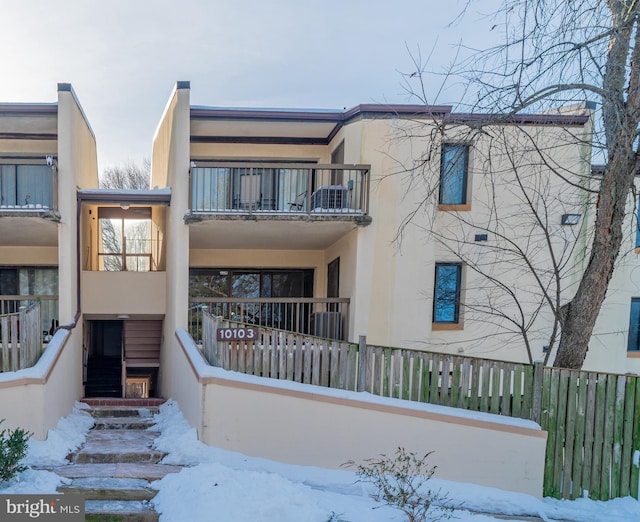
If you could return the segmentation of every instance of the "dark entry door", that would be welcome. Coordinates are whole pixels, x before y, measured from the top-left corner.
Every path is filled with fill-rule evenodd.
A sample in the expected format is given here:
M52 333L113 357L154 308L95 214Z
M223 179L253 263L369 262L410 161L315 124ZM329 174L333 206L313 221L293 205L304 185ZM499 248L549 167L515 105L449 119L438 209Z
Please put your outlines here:
M88 349L85 397L122 397L122 357L123 335L123 321L117 320L93 320L85 322L88 330Z

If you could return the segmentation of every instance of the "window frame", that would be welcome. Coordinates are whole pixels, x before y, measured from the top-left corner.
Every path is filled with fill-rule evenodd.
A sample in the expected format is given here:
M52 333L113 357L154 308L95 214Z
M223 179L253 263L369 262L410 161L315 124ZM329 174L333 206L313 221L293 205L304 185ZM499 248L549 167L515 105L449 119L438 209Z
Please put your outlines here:
M630 303L629 322L628 336L627 349L627 353L634 356L640 356L640 298L632 298ZM634 314L634 304L636 308L635 313L636 320L633 324Z
M435 263L434 276L433 305L432 310L432 328L437 329L462 329L462 323L461 305L463 274L463 264L456 262L439 262ZM453 303L454 309L454 316L452 320L443 320L437 318L438 312L438 302L443 300L437 295L441 292L439 289L440 275L439 270L448 267L456 267L457 271L455 281L455 298Z
M470 153L470 146L468 143L452 142L443 142L441 146L439 187L438 194L438 206L439 210L470 210L468 194ZM455 149L459 149L464 151L462 173L463 177L459 194L461 198L452 198L444 200L446 194L444 189L447 185L442 181L449 176L446 166L450 164L445 161L446 152L448 148ZM451 164L452 168L456 164Z

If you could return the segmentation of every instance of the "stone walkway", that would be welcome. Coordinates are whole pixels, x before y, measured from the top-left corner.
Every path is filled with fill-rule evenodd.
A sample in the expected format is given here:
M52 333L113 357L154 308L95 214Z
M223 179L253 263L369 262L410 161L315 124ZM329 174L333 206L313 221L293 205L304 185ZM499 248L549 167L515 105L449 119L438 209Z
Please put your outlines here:
M60 492L82 494L86 499L86 521L113 521L148 522L157 521L159 516L149 502L156 494L150 483L163 477L169 473L179 472L182 467L158 464L165 455L152 448L157 433L145 431L151 424L152 417L162 402L156 399L129 401L122 399L86 399L91 408L90 412L96 421L88 435L85 444L69 457L72 464L48 469L63 477L72 479L70 483L60 488Z

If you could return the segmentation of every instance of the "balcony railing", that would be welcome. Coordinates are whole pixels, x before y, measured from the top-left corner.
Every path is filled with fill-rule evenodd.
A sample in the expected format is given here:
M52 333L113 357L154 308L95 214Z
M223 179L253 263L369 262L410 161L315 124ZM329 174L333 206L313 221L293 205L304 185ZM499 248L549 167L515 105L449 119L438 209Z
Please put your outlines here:
M18 313L21 308L27 307L36 302L40 302L40 308L41 330L43 336L43 340L48 341L58 323L58 295L0 295L0 316L5 315Z
M0 210L57 210L57 170L46 165L18 164L0 164Z
M350 298L215 298L193 297L189 299L190 306L189 315L190 333L196 342L202 342L202 310L206 311L213 315L237 322L290 331L297 333L332 339L345 340L348 334Z
M305 163L251 163L218 162L198 165L190 169L190 212L221 213L253 213L306 214L314 216L331 215L368 215L370 167L366 165L325 165Z

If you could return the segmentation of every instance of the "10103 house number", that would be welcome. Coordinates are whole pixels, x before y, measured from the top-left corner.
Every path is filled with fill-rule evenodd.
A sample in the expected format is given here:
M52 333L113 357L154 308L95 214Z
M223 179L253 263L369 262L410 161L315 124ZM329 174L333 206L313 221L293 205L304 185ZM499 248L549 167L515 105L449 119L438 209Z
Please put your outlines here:
M238 328L218 328L216 336L218 341L250 340L250 341L258 339L258 328L252 328L240 327Z

